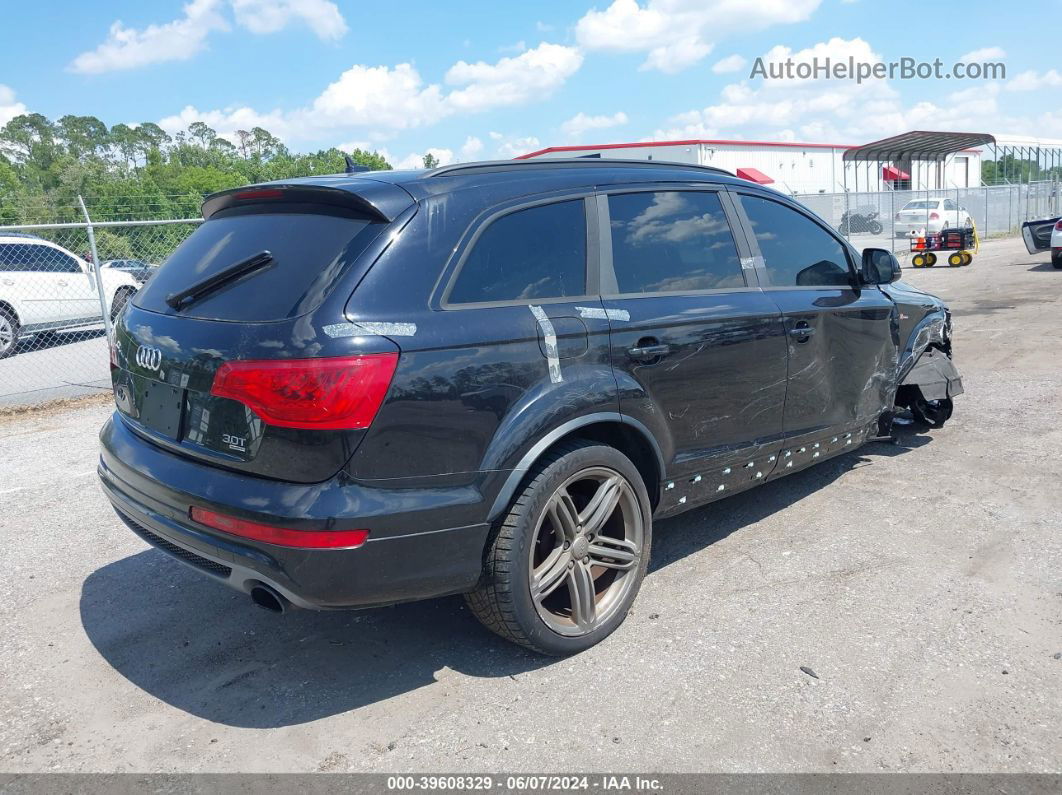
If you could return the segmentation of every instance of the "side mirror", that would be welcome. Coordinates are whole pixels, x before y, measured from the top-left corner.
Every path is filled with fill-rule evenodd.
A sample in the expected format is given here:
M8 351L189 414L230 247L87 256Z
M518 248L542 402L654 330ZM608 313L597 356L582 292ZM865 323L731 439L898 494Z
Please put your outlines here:
M868 248L863 250L860 276L863 284L886 284L894 282L901 278L901 269L898 261L890 250L876 248Z

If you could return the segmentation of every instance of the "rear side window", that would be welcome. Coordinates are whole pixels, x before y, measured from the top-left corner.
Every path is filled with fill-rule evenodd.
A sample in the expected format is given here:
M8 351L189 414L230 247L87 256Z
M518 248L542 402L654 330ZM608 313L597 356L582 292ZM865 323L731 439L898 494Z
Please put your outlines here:
M848 259L841 244L818 224L802 214L777 202L742 194L741 202L751 223L772 286L782 287L797 286L850 286Z
M481 234L461 267L447 300L451 304L532 300L581 296L586 293L586 234L584 204L582 200L573 200L519 210L496 219Z
M690 291L742 287L745 283L733 236L718 195L712 192L669 191L610 195L609 200L613 261L618 289L621 294Z
M81 270L77 261L69 255L50 246L31 244L0 244L0 271L11 272L19 271L28 272L77 273Z
M25 270L25 259L21 254L21 249L26 248L18 244L0 244L0 272L15 272Z
M134 299L134 304L149 311L207 319L259 322L296 317L316 309L329 294L338 280L384 225L365 218L305 212L284 213L250 213L221 215L205 222L174 251ZM273 258L268 266L205 296L177 312L164 303L167 297L266 250Z

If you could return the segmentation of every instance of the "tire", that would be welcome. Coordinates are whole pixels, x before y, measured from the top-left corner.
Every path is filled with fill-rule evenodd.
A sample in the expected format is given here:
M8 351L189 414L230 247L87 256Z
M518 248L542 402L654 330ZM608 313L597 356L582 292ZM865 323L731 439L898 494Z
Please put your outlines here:
M1053 253L1051 262L1054 268L1058 269L1062 269L1062 253Z
M918 268L924 267L926 263L926 259L924 255L920 254L915 254L912 258L912 263L913 267Z
M881 223L875 220L871 222L869 226L869 230L872 235L879 235L883 232L883 227Z
M485 553L484 572L478 587L464 598L474 615L490 630L508 640L545 655L564 656L583 651L604 639L623 622L636 596L647 569L652 535L649 494L634 463L615 448L585 439L563 443L537 463L490 538ZM608 500L600 505L597 517L591 508L595 500ZM532 597L532 590L545 595Z
M932 253L928 253L925 258L925 262L927 267L934 267L937 261L936 255Z
M11 355L17 347L20 335L20 328L18 320L12 312L5 308L0 307L0 359L5 358Z
M112 301L110 312L110 318L113 323L116 320L136 290L128 287L124 287L117 290Z
M964 264L964 256L960 253L956 252L948 256L948 262L949 266L954 267L960 266Z
M963 251L962 254L962 265L967 266L972 263L973 255L967 251Z
M953 411L953 402L949 397L942 400L926 401L919 392L918 397L911 401L910 408L913 418L918 422L933 428L941 428L951 416Z

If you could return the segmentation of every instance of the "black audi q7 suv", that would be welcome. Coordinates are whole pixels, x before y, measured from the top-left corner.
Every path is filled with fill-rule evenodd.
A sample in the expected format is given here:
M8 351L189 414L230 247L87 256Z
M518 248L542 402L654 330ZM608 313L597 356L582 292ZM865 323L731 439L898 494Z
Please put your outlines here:
M599 642L623 622L650 561L653 519L701 506L851 451L869 439L888 435L897 405L936 427L947 419L962 382L951 363L950 316L941 300L900 282L897 262L887 250L858 252L806 208L779 194L714 169L654 161L550 160L466 164L416 172L375 172L297 179L220 192L205 200L203 225L175 251L119 317L111 352L116 411L102 430L99 475L120 519L144 540L272 610L359 608L463 592L475 614L497 634L546 654L569 654Z

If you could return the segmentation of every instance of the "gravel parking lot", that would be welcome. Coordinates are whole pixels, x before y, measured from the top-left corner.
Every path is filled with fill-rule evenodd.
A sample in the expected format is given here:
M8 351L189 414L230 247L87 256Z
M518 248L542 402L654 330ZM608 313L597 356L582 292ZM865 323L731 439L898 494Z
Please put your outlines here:
M31 405L36 403L100 393L110 388L107 343L103 326L99 325L87 329L43 335L28 336L21 341L15 354L0 361L0 408Z
M899 445L874 444L773 484L657 525L650 575L627 622L608 641L573 659L536 658L483 631L457 598L357 613L272 615L142 543L118 523L95 481L96 432L111 409L103 403L0 419L0 615L5 653L0 657L0 771L577 771L614 769L672 771L1059 771L1062 761L1062 512L1059 409L1062 404L1062 273L1011 240L988 243L970 268L907 271L906 278L947 298L954 310L957 361L967 389L946 429L902 434Z

